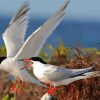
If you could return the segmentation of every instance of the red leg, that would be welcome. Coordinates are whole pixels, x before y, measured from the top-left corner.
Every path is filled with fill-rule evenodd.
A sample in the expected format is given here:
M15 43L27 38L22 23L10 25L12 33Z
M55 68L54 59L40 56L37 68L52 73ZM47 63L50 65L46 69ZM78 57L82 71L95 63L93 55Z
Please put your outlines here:
M50 86L48 92L46 93L51 94L52 94L58 89L56 87L52 86Z
M15 83L12 87L11 90L13 92L15 92L16 87L18 83L17 79Z
M18 93L19 95L22 89L25 84L25 82L22 82L22 83L19 89L18 88Z

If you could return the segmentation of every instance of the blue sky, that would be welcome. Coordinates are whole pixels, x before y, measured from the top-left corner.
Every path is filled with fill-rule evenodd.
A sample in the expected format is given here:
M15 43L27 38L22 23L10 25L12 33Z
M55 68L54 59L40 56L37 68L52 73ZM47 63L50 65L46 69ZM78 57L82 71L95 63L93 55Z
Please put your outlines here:
M70 18L73 19L85 19L89 20L87 19L94 20L100 20L100 0L69 0L71 1L69 5L67 11L68 9L67 13L68 13L65 18L66 19ZM30 9L31 14L31 18L38 17L46 17L51 15L52 14L63 4L64 0L29 0L31 5L30 4L31 8L31 11ZM0 0L0 16L5 16L3 15L7 16L14 15L15 11L16 12L23 2L25 2L25 0Z

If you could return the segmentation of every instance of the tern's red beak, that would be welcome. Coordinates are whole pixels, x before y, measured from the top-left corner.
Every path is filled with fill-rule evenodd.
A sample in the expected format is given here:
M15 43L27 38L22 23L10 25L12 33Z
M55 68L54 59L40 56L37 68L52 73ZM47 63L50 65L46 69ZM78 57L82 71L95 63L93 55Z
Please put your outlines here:
M25 61L23 62L29 62L30 63L31 61L31 64L29 64L20 69L20 70L24 70L23 69L31 67L33 63L33 61L27 58L23 60Z

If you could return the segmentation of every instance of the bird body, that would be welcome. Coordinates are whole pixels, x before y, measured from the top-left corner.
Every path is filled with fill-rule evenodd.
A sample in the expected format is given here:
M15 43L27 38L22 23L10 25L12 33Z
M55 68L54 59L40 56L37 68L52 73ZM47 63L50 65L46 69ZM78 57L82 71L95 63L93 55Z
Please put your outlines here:
M39 80L34 77L30 75L26 69L21 71L22 70L17 70L23 67L23 66L27 64L24 62L19 62L18 60L23 58L27 58L35 56L38 56L39 52L43 46L47 39L60 23L62 20L65 14L65 11L69 2L69 0L65 0L65 2L56 13L52 16L41 26L34 32L28 37L26 41L24 40L26 31L27 31L29 21L28 18L29 5L28 2L25 2L15 15L10 22L8 27L3 34L3 38L7 51L7 58L1 62L0 69L3 70L20 79L23 81L25 81L35 83L40 85L43 86L43 85Z
M85 74L86 73L90 72L93 68L93 67L81 69L69 69L53 65L49 64L42 64L42 63L37 61L33 61L33 66L32 64L33 70L33 72L36 77L42 82L46 83L53 84L56 86L56 83L58 83L65 80L66 79L80 76Z
M31 67L33 68L33 72L34 74L37 78L38 79L42 82L48 84L50 84L51 87L49 88L48 93L48 94L52 94L56 89L55 87L62 85L67 85L75 81L88 78L96 77L100 77L100 71L93 71L94 67L85 68L81 69L69 69L53 65L45 63L44 62L41 58L37 57L31 57L33 58L23 59L19 60L21 61L30 62L32 63L31 66L25 66L22 68L20 69L28 68L26 67Z
M40 81L33 79L35 78L31 78L33 77L26 71L28 70L24 70L20 71L18 70L23 66L25 66L25 62L22 62L16 61L13 59L9 57L10 58L6 58L1 64L1 65L0 69L5 71L11 74L11 75L20 79L23 81L34 83L35 83L36 80L36 84L38 82ZM2 66L3 66L3 67L2 68Z
M0 71L1 70L5 71L9 73L17 79L19 79L23 81L37 83L41 84L39 80L36 79L29 74L27 70L19 71L18 69L25 65L25 62L19 62L19 61L15 59L15 57L21 48L24 43L24 39L25 35L28 25L28 13L29 9L28 5L29 6L28 2L25 2L15 15L11 20L9 24L9 25L5 31L2 36L3 36L3 38L7 51L7 57L1 57ZM4 59L1 58L6 58Z

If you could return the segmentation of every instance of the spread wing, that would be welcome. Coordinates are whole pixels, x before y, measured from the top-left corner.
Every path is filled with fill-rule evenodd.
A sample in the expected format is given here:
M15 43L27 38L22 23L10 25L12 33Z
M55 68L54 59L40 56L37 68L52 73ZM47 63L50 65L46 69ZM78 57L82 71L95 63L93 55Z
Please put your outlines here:
M63 6L49 19L40 27L34 32L32 33L26 41L22 48L21 49L18 53L15 58L15 59L19 60L18 59L28 58L36 56L38 56L39 52L43 46L47 39L55 29L60 23L62 20L65 14L65 10L69 2L69 0L66 0Z
M14 57L18 52L22 46L24 42L24 38L28 25L28 10L29 12L28 2L25 2L16 14L12 19L11 22L10 22L8 27L3 35L3 39L7 50L7 57Z

